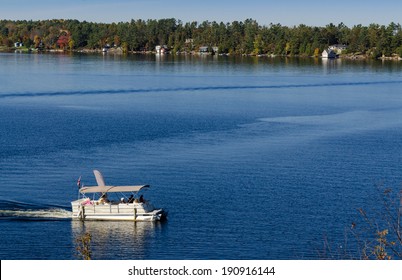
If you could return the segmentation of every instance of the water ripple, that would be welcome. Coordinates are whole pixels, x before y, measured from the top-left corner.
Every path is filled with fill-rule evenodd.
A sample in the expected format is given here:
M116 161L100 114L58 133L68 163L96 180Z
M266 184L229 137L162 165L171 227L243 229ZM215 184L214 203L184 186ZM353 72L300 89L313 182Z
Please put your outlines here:
M188 91L188 92L195 91L211 91L253 89L273 89L296 88L330 87L349 86L359 86L391 84L402 84L402 80L393 80L391 81L382 81L360 82L345 82L323 83L293 84L271 85L251 85L237 86L239 85L231 86L210 86L188 87L157 88L144 88L140 89L136 88L126 89L100 89L86 90L64 91L34 92L15 92L0 94L0 98L32 97L59 96L88 95L111 94L127 94L140 93L163 92Z

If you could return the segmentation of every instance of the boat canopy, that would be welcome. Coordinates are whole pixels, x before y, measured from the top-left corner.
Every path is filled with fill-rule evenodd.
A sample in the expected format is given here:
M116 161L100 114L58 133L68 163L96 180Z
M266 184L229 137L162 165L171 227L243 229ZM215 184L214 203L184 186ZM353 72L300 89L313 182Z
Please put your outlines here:
M120 192L137 192L144 188L148 188L150 186L148 185L140 185L138 186L99 186L87 187L83 187L80 189L80 193L97 193L97 192L101 193Z

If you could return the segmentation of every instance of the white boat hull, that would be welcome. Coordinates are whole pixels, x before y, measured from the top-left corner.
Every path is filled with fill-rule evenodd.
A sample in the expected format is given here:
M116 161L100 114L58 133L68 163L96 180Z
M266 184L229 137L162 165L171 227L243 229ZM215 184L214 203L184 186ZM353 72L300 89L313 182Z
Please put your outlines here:
M104 220L127 221L144 221L151 222L160 221L166 218L167 214L163 209L156 209L149 203L116 203L98 204L94 201L88 201L84 199L80 199L72 202L72 219L91 220Z

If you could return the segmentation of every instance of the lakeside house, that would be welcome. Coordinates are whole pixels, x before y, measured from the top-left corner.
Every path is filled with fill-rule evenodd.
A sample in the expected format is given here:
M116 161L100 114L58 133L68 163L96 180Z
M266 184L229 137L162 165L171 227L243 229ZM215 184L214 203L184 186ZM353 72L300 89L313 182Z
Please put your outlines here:
M329 50L333 50L335 53L339 55L340 54L345 50L347 49L347 46L344 44L334 44L336 45L332 45L328 47Z
M204 54L208 53L208 46L202 46L199 48L199 52L202 54Z
M336 58L337 56L336 52L335 51L330 49L327 49L323 51L322 54L322 58Z
M168 48L167 45L160 46L162 45L157 45L155 48L156 54L164 54L168 52Z
M202 54L213 54L218 52L219 48L216 46L211 47L211 48L207 46L201 46L199 49L199 53Z
M104 53L108 52L108 50L112 47L108 44L107 44L102 48L102 52Z

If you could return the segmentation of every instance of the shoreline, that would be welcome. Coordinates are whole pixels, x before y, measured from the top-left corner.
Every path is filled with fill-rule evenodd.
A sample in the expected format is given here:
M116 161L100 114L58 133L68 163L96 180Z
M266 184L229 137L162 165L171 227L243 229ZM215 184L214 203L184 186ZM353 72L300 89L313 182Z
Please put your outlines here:
M154 51L123 51L122 47L115 48L111 48L104 52L102 49L79 49L73 50L51 49L43 50L23 48L8 47L0 46L0 52L7 53L17 52L24 53L70 53L93 54L101 54L124 55L130 55L137 54L148 55L152 54L155 55L159 55ZM273 58L277 57L290 58L324 58L321 56L292 55L285 55L263 54L256 55L254 54L236 54L224 53L220 54L206 53L202 53L194 51L186 52L185 50L184 52L170 53L163 54L160 56L171 55L179 55L202 56L221 56L244 57L266 57ZM386 56L382 56L377 58L373 58L368 55L358 53L356 54L341 54L335 59L358 60L363 60L402 61L402 57L395 55L391 57Z

